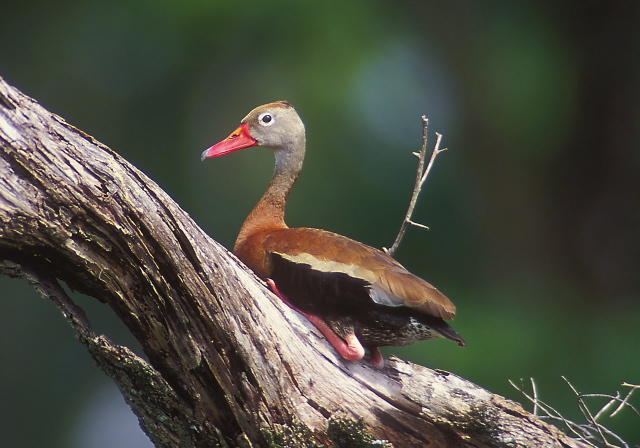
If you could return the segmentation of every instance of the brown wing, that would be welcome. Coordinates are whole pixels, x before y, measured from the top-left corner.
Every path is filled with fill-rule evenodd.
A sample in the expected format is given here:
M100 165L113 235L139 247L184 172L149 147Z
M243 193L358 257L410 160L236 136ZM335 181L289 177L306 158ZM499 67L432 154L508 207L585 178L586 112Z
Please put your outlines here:
M296 264L308 270L307 266L318 272L345 274L368 286L369 295L373 301L379 304L392 307L403 306L414 308L426 314L450 320L455 314L455 306L441 293L426 281L410 273L396 261L381 251L337 234L317 229L303 228L276 229L265 234L261 244L264 251L264 263L269 265L267 254L272 253L288 261L288 269L296 269ZM271 268L261 269L265 277L269 275Z

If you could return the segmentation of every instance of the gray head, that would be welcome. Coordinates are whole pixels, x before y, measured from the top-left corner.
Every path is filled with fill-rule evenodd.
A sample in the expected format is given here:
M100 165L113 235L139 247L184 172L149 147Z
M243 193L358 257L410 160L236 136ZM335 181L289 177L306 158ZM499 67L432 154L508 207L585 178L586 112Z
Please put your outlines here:
M289 153L295 152L304 154L305 142L305 130L303 122L293 107L287 101L279 101L260 106L254 109L241 121L241 125L230 135L224 140L204 151L201 159L224 155L237 150L249 147L257 146L274 149L278 153L282 151Z

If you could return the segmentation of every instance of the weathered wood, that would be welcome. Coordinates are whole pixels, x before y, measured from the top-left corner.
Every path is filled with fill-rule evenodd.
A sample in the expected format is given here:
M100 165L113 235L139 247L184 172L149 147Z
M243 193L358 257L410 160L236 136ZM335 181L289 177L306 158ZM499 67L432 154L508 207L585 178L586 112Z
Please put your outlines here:
M257 278L199 228L181 208L151 180L117 154L0 80L0 269L5 274L24 277L58 305L101 368L115 380L156 447L267 446L279 446L346 445L336 440L359 436L369 442L386 439L396 447L543 447L582 446L515 404L452 374L439 372L396 359L388 360L384 369L343 361L309 323L274 297ZM65 293L59 282L110 305L142 345L149 363L91 331L86 316Z

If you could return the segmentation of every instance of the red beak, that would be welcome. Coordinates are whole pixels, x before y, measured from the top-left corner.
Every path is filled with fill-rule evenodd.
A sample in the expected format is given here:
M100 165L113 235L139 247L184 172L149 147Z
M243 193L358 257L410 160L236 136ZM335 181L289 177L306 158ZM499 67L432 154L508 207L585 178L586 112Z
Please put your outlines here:
M201 161L206 158L220 156L245 148L255 146L257 145L257 141L250 136L247 124L243 123L224 140L212 146L203 152L201 156Z

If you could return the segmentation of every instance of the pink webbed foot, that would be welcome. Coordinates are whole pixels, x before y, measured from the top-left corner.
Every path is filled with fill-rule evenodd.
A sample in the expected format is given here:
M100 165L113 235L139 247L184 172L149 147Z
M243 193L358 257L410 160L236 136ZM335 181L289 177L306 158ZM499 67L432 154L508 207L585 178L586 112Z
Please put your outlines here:
M344 359L351 361L359 361L364 357L365 351L361 343L353 333L348 335L343 339L335 333L335 332L323 319L316 315L302 311L295 307L278 289L275 283L272 279L267 279L267 283L273 293L291 308L304 316L324 335L327 340L338 352ZM379 350L377 352L382 362L382 359Z

